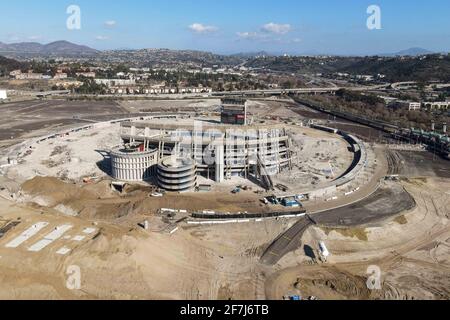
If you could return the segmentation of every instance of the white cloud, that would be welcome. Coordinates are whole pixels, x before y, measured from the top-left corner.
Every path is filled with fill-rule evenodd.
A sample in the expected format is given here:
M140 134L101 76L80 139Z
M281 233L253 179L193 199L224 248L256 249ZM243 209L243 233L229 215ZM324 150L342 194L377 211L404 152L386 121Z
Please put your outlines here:
M262 27L262 31L268 33L281 34L285 34L291 31L292 28L290 24L279 24L271 22L271 23L266 24Z
M118 23L114 20L107 20L109 21L105 21L104 25L107 27L110 27L111 28L116 26L117 24Z
M94 39L101 41L107 40L110 39L106 36L99 35Z
M297 43L301 42L301 39L297 38L290 40L285 39L281 37L292 31L292 26L288 24L277 24L272 22L262 26L259 31L255 32L237 32L237 36L241 39L246 40L254 40L262 42L267 42L280 43L284 42Z
M201 34L210 33L214 32L218 30L218 28L214 26L210 26L204 25L200 23L195 23L191 25L190 24L189 29L193 32Z

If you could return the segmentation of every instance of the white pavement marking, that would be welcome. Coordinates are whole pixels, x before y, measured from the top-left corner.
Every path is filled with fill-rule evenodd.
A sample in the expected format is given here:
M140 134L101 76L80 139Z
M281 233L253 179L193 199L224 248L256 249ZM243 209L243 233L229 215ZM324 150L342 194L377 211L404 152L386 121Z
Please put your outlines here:
M71 249L70 249L66 247L63 247L56 252L56 253L60 255L65 255L69 253L70 251L71 253Z
M46 235L43 240L40 241L31 246L27 251L38 252L40 251L49 245L53 242L60 238L64 235L64 233L71 229L73 227L70 225L63 225L56 227L54 231Z
M16 248L20 246L23 243L35 235L48 225L50 223L44 222L38 222L38 223L32 226L21 234L21 235L16 238L6 245L5 247L10 248Z
M87 234L91 234L95 232L96 232L97 229L93 228L85 228L83 231L83 233Z
M85 236L76 236L71 240L75 241L80 242L84 240L85 238Z

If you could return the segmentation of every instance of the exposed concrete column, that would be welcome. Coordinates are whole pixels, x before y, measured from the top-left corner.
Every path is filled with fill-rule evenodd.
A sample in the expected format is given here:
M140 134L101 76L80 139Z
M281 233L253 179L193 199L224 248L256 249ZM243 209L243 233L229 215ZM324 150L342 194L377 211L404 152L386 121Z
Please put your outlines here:
M215 162L216 166L215 173L215 178L216 182L223 182L224 180L224 146L222 143L221 145L217 145L215 151Z
M244 125L248 125L249 124L247 118L247 112L248 104L246 100L244 103Z

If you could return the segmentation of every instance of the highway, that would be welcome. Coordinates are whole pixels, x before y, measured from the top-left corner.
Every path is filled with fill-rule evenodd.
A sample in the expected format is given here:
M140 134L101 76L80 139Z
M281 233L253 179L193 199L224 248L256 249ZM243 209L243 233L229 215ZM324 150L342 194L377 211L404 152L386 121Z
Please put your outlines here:
M325 87L303 88L281 89L265 89L253 90L231 91L218 91L207 93L183 94L136 94L128 95L124 94L119 95L109 94L102 95L74 94L67 90L61 91L33 92L25 92L22 94L34 95L40 97L63 95L69 95L72 97L93 97L106 98L125 97L148 98L156 97L157 98L178 99L189 97L192 98L204 97L202 98L211 97L236 96L257 96L299 94L333 94L340 90L345 90L361 92L376 90L400 90L408 88L417 84L416 82L400 82L398 83L391 83L369 86L341 87L335 86ZM445 88L450 86L450 84L434 84L429 86L430 87L435 86L439 88Z
M336 87L338 86L328 87L302 88L282 89L265 89L255 90L233 91L218 91L209 93L177 94L129 94L131 95L123 94L118 95L112 94L106 94L102 95L94 94L73 94L66 90L62 91L34 92L28 92L29 95L35 95L41 97L64 95L68 95L71 97L85 97L108 98L122 98L126 97L145 98L165 98L169 100L187 98L185 97L194 98L199 98L231 96L254 96L299 94L333 94L342 89L361 92L375 90L383 90L387 89L392 85L388 84L383 84L383 85L351 87Z
M335 93L340 90L361 91L381 90L388 89L392 84L384 84L382 85L369 86L351 87L336 87L338 86L330 87L302 88L284 89L267 89L238 91L218 92L212 92L211 95L214 96L242 95L271 95L294 94L310 94L331 93Z

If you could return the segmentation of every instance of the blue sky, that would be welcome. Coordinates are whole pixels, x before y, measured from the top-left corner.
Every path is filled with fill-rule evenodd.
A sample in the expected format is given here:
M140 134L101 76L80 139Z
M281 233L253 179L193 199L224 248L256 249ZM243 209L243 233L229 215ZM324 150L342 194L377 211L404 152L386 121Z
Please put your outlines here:
M0 16L0 41L7 43L29 41L46 43L58 40L66 40L90 46L97 49L142 48L198 49L222 53L233 53L265 50L270 52L303 53L366 54L394 52L412 47L421 47L436 51L450 51L450 21L447 16L450 11L450 0L318 0L314 1L302 0L149 0L145 1L133 0L124 1L112 0L41 0L37 1L21 0L2 0L2 9ZM368 5L377 4L381 9L382 30L369 30L366 25ZM81 8L81 30L70 30L66 29L67 7L74 4Z

